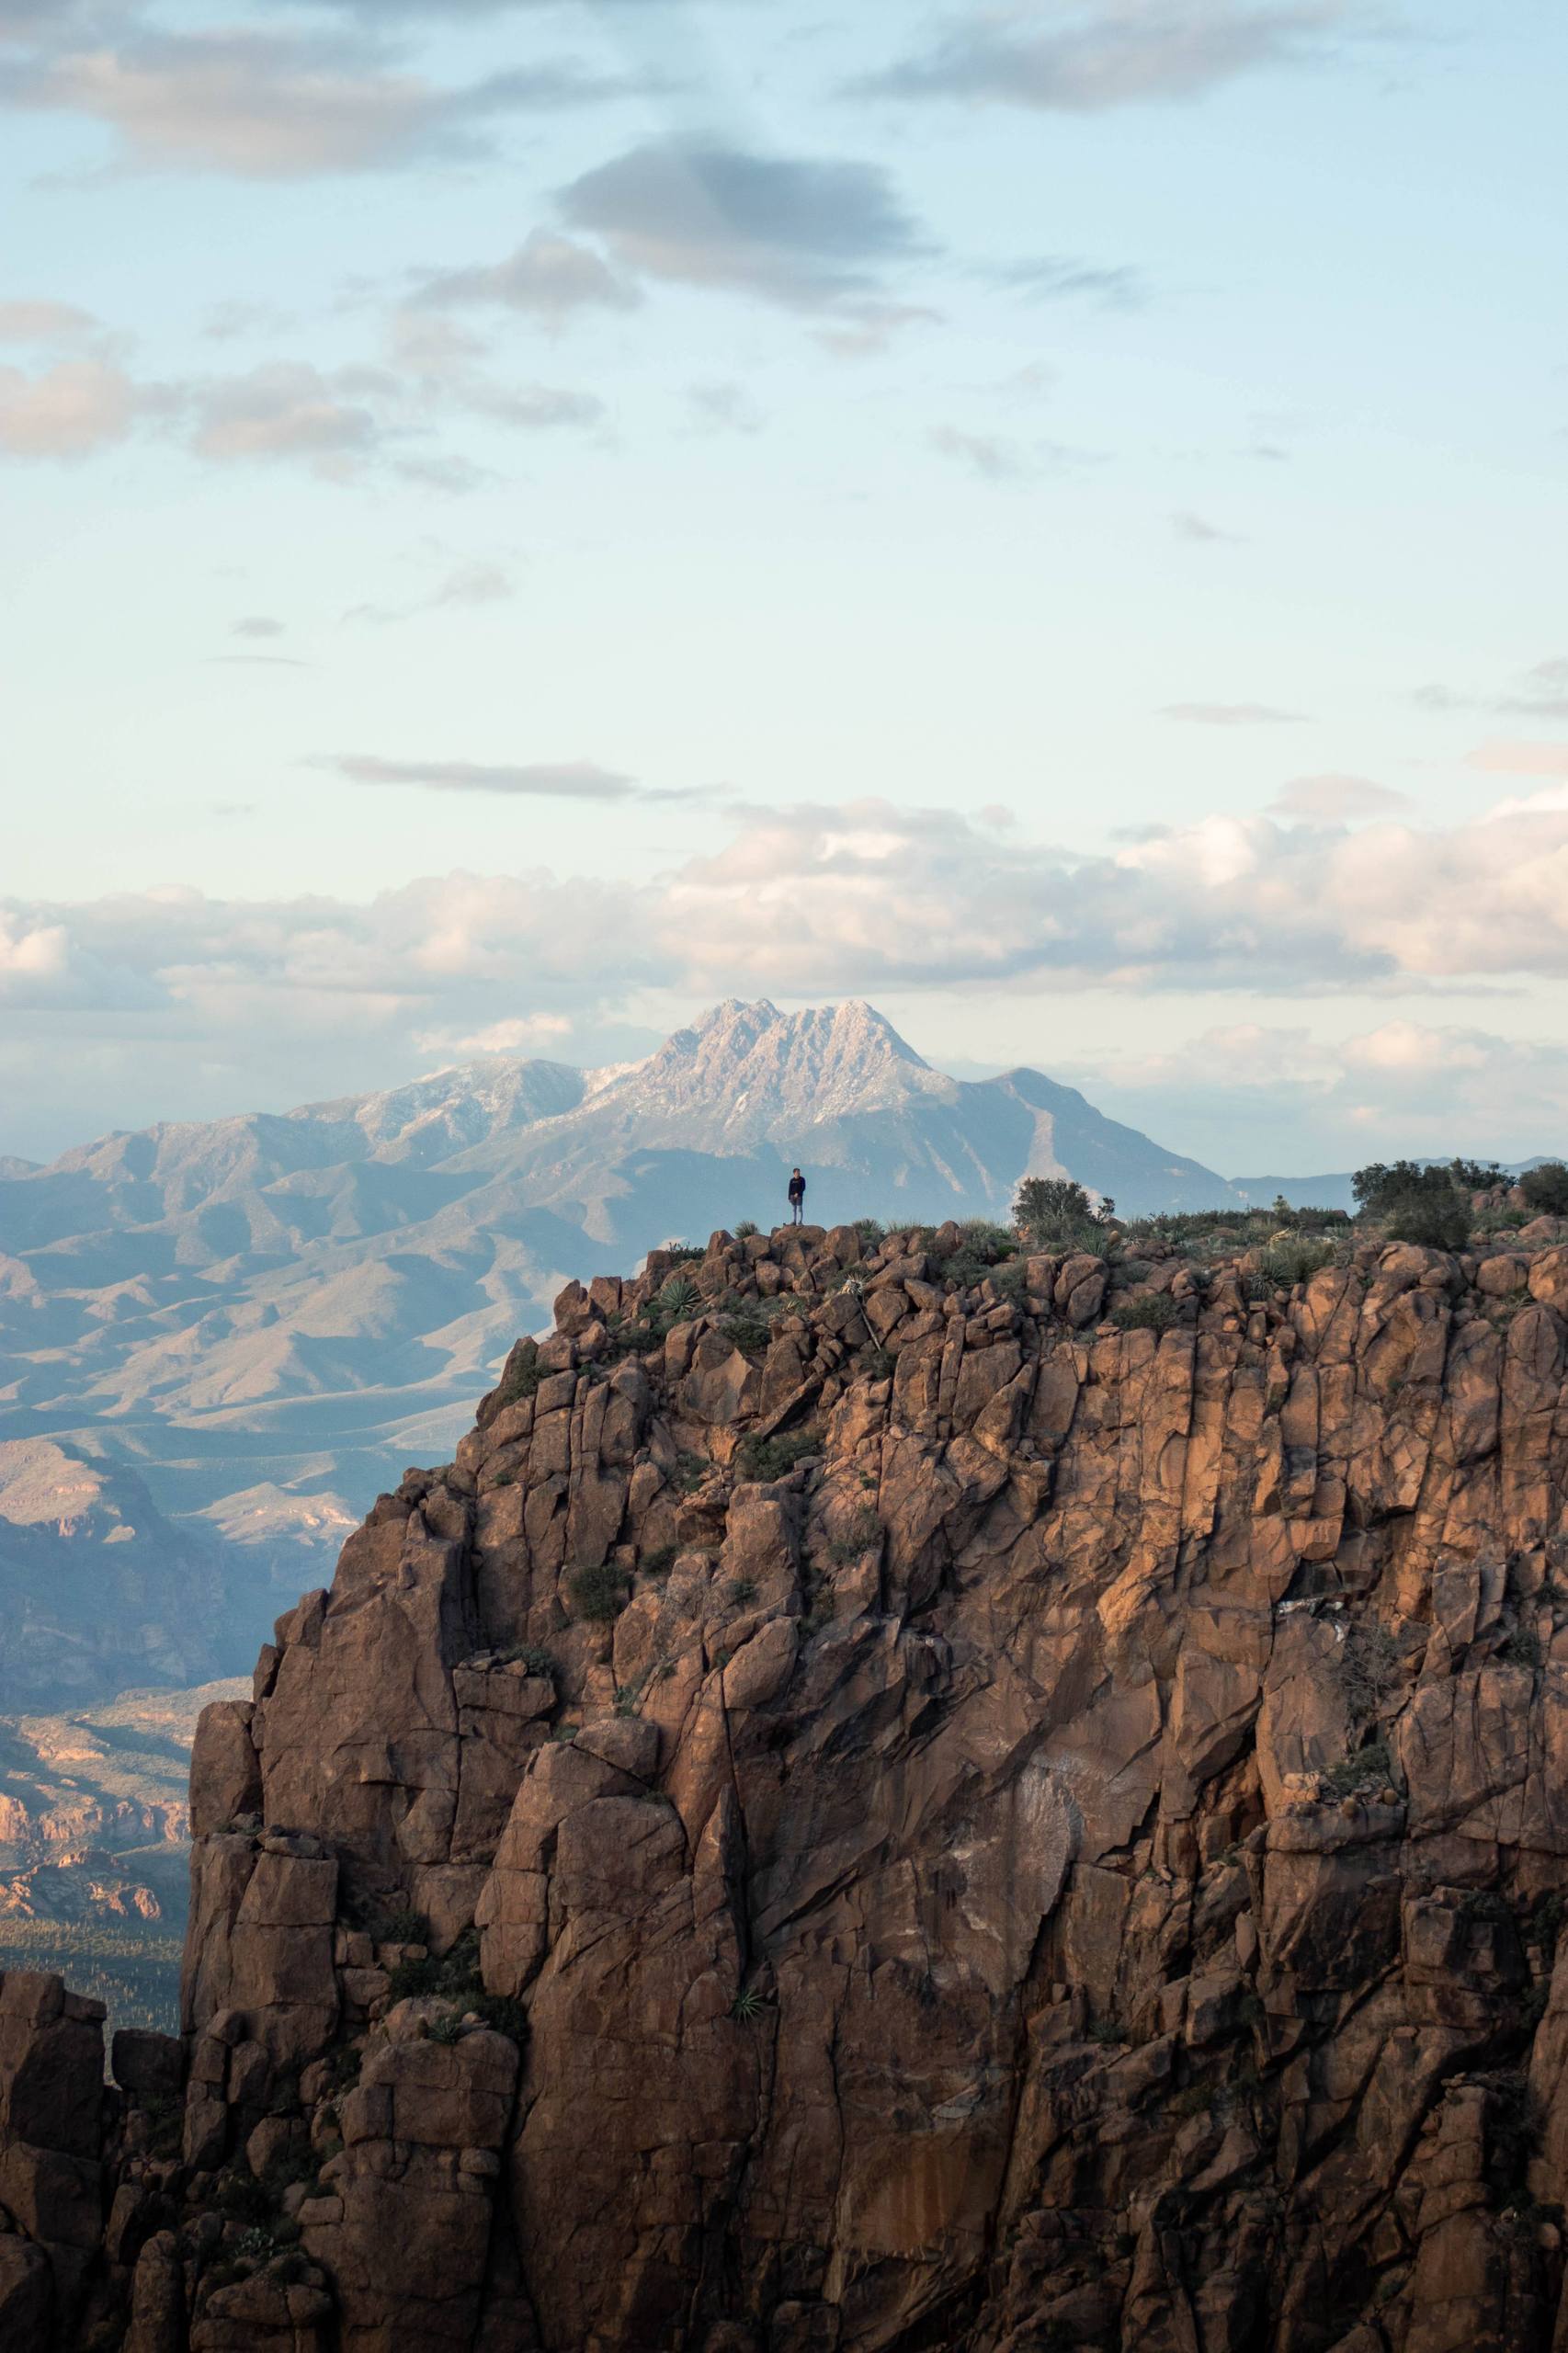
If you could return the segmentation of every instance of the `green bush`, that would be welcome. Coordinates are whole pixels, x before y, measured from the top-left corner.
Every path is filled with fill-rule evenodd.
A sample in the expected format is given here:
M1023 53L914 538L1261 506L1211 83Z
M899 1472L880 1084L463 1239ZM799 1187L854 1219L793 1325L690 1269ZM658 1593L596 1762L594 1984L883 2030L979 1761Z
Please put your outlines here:
M1498 1656L1509 1663L1537 1669L1542 1663L1543 1654L1540 1637L1532 1628L1516 1627L1506 1635L1499 1645Z
M739 1460L744 1475L751 1481L767 1482L782 1478L803 1459L821 1450L822 1439L819 1432L805 1429L764 1438L747 1438L740 1450Z
M872 1217L864 1217L855 1221L855 1229L860 1239L864 1250L869 1251L879 1246L885 1238L886 1229L881 1222Z
M667 1574L677 1556L677 1547L673 1543L666 1543L642 1554L639 1565L643 1574L659 1577Z
M1520 1188L1530 1209L1539 1212L1559 1216L1568 1216L1568 1165L1553 1160L1525 1172L1519 1179Z
M1392 1756L1385 1743L1376 1742L1349 1755L1330 1769L1326 1777L1335 1791L1341 1795L1352 1794L1362 1790L1390 1782L1392 1775Z
M497 1654L500 1664L523 1663L531 1676L550 1676L552 1679L558 1671L557 1661L550 1651L537 1644L517 1644L503 1650Z
M611 1563L581 1565L571 1572L566 1583L575 1616L581 1620L606 1623L618 1616L629 1598L625 1573Z
M1469 1194L1510 1181L1495 1165L1456 1160L1447 1165L1402 1160L1390 1164L1373 1163L1355 1172L1351 1184L1363 1215L1384 1225L1392 1239L1426 1247L1457 1251L1468 1240L1472 1221Z
M1387 1231L1392 1240L1423 1247L1449 1251L1460 1250L1470 1236L1471 1210L1451 1188L1448 1200L1430 1193L1396 1198L1387 1218Z
M1085 1188L1073 1180L1027 1177L1019 1185L1012 1207L1013 1224L1025 1242L1038 1249L1093 1246L1095 1239L1104 1240L1101 1225Z
M1118 1302L1111 1311L1111 1320L1121 1331L1150 1330L1157 1334L1168 1331L1181 1322L1180 1304L1166 1292L1154 1292L1128 1297Z
M515 1362L509 1359L497 1392L497 1404L504 1407L533 1396L544 1377L544 1371L538 1360L536 1345L530 1341L524 1345Z
M1265 1253L1262 1270L1267 1279L1276 1286L1287 1287L1310 1280L1312 1277L1333 1261L1335 1255L1334 1245L1326 1242L1315 1242L1298 1236L1275 1245Z
M745 1219L740 1222L733 1230L735 1240L744 1241L758 1236L760 1230L756 1221Z

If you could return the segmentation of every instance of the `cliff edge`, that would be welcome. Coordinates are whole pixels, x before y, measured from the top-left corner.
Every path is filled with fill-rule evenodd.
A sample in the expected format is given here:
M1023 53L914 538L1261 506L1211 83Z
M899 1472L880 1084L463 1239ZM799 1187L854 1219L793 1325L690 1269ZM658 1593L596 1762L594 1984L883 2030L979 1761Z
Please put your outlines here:
M703 1257L567 1289L545 1342L521 1341L451 1467L411 1472L345 1545L334 1583L280 1620L248 1701L207 1711L192 1763L193 1895L181 2039L119 2035L106 2093L97 2006L15 1972L0 1998L0 2343L139 2353L1504 2353L1568 2346L1561 2211L1568 2126L1568 1243L1546 1222L1478 1256L1365 1243L1294 1285L1264 1253L1201 1267L1158 1244L1119 1264L1085 1253L981 1266L960 1233L716 1234Z

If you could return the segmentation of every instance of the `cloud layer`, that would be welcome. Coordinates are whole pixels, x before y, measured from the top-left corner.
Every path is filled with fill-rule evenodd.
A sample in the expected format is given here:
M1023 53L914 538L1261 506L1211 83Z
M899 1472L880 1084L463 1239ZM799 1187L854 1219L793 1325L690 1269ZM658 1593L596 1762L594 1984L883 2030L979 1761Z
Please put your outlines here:
M540 973L591 975L601 994L645 982L697 992L752 987L781 994L990 984L1314 991L1455 985L1519 973L1568 977L1568 795L1552 790L1447 830L1384 821L1359 826L1221 816L1153 833L1108 856L1076 858L946 809L907 810L881 801L732 812L727 840L654 881L609 883L503 876L428 878L360 907L327 899L255 905L178 892L67 905L10 904L0 996L119 1004L119 975L131 975L136 1003L221 996L230 988L386 994L414 1001L498 978L526 990ZM593 762L501 766L344 754L322 763L353 785L615 801L673 798Z

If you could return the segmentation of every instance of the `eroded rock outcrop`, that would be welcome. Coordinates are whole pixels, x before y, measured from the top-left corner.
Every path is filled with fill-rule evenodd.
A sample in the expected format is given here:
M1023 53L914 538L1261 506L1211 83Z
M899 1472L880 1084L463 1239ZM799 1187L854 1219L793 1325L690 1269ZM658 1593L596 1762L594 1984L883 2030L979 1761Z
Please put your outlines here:
M1568 2345L1561 2213L1568 2132L1568 1245L1547 1225L1475 1257L1368 1244L1291 1290L1255 1264L1035 1256L982 1279L951 1233L717 1235L703 1258L567 1289L549 1340L521 1342L451 1467L411 1473L346 1544L335 1583L281 1620L248 1700L208 1711L193 1760L193 1907L180 2042L116 2052L117 2087L97 2091L96 2019L52 1981L7 1979L0 2007L0 2312L62 2347L303 2353L822 2353L960 2347L971 2353L1481 2353Z

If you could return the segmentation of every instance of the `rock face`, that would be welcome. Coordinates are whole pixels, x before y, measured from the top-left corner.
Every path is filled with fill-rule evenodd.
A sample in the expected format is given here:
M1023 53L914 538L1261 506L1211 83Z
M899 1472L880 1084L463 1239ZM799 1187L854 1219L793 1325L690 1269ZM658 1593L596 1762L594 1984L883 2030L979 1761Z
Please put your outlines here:
M848 1227L713 1241L702 1260L567 1288L550 1340L520 1343L451 1467L410 1473L345 1546L335 1582L281 1620L248 1699L208 1710L192 1760L193 1898L181 2041L117 2037L116 2088L97 2097L95 2020L51 1980L6 1980L0 2028L0 2341L141 2353L1492 2353L1568 2345L1561 2204L1568 2145L1568 1249L1552 1231L1483 1261L1375 1244L1289 1290L1252 1266L1037 1256L980 1280L957 1229L869 1243Z

